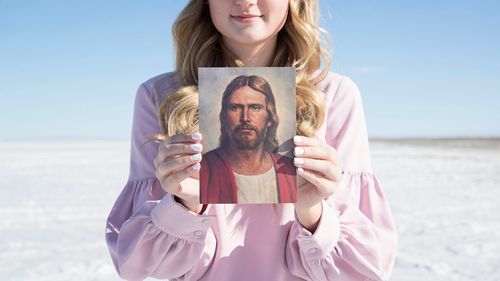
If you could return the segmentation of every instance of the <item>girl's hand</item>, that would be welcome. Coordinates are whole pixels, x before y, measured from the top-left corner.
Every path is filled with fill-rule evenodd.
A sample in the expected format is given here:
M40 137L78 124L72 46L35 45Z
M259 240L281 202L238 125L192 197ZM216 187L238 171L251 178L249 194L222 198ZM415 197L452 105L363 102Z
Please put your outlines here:
M297 168L298 180L298 201L295 205L296 214L301 224L308 229L314 231L316 228L321 215L321 201L335 193L338 183L342 176L342 165L335 149L323 141L313 138L302 136L294 136L294 142L295 146L294 153L295 154L294 163Z
M176 135L160 143L157 156L154 160L154 165L156 169L155 174L163 189L167 192L174 195L179 202L192 211L199 213L203 207L199 202L199 174L202 146L200 142L202 138L201 133L194 133L192 134Z

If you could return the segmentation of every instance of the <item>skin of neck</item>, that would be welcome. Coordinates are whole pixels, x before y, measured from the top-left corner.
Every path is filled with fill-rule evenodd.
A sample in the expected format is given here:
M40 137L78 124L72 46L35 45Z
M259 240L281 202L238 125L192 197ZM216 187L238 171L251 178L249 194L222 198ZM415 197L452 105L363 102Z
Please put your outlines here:
M244 66L249 67L257 67L270 66L273 58L277 42L277 35L276 35L264 41L253 44L243 44L232 41L224 40L223 39L223 43L226 47L232 54L234 56L242 62Z
M270 169L272 165L272 160L270 155L264 149L264 145L262 142L259 146L254 149L240 149L236 148L234 144L229 145L229 147L225 149L226 154L228 157L232 167L233 171L239 174L246 175L258 175L263 173Z

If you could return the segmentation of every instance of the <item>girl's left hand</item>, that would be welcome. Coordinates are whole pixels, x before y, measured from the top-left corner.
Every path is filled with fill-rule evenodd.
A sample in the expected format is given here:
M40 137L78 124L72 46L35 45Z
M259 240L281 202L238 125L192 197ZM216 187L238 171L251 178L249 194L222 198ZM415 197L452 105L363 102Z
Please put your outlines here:
M335 149L325 142L318 139L302 136L294 136L294 142L295 146L294 151L295 156L294 163L297 168L298 180L298 201L295 205L296 210L299 209L305 210L310 209L320 204L322 200L335 193L338 183L343 175L341 162Z

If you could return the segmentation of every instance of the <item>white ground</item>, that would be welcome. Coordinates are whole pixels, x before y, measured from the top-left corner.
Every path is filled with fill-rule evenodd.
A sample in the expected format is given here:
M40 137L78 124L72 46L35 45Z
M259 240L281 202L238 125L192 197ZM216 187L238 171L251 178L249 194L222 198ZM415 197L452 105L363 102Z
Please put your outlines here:
M411 280L480 280L487 281L500 280L500 141L480 141L422 142L393 142L371 143L373 164L389 198L400 235L400 247L392 280L402 281Z
M42 141L21 143L0 142L0 280L44 281L73 280L120 280L116 275L104 241L105 219L116 197L125 183L128 172L128 142L52 142ZM411 280L500 280L500 145L500 141L410 142L378 142L372 142L373 164L391 204L400 235L400 246L392 280L402 281Z

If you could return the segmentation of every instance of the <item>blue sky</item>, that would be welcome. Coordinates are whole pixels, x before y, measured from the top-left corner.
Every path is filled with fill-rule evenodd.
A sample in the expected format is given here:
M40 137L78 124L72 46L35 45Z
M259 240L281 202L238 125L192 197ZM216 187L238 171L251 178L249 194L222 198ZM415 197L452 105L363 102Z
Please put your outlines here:
M141 1L62 1L58 0L36 1L0 1L0 140L72 138L129 139L134 96L139 84L153 76L173 69L173 54L170 32L172 23L186 1L159 0ZM500 4L495 1L358 1L321 0L322 24L331 33L334 58L333 71L350 76L362 91L370 137L479 137L500 136L500 47L500 19L498 15Z

